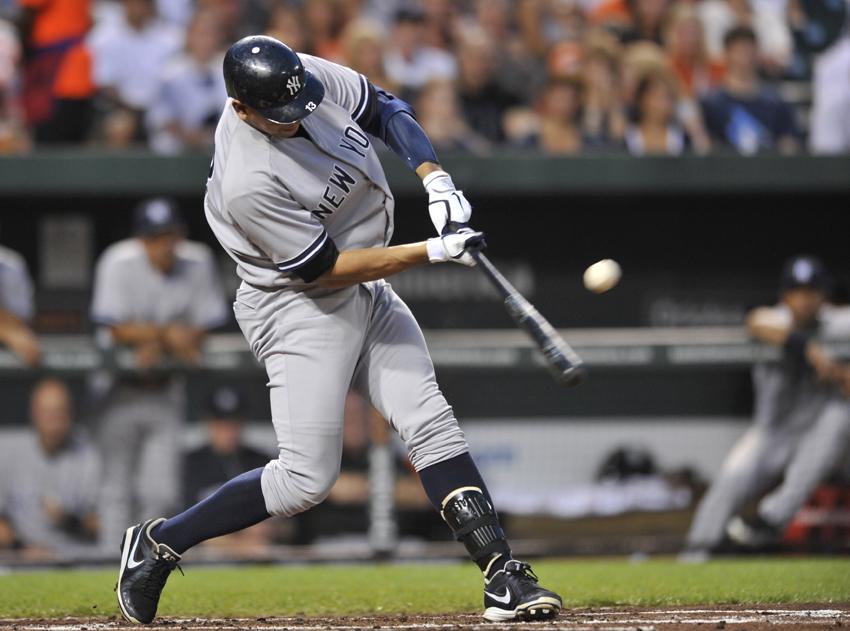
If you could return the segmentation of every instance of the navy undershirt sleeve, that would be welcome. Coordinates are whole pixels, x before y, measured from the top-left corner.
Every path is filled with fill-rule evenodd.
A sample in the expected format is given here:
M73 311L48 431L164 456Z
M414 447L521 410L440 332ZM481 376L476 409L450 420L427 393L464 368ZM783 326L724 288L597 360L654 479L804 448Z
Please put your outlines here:
M435 151L425 132L416 120L412 106L394 95L367 82L368 100L363 112L356 121L366 132L384 141L391 150L404 160L412 171L425 162L439 162Z

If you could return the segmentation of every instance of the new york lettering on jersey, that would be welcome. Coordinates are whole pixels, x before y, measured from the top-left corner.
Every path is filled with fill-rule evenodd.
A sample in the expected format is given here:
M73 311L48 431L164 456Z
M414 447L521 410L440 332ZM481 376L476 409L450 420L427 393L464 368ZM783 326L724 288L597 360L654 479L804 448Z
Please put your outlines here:
M371 139L351 119L349 114L342 108L326 100L313 114L301 123L311 139L286 139L275 143L280 152L289 159L290 164L278 171L284 184L296 200L312 213L315 218L325 224L335 219L339 212L363 212L367 209L362 207L363 197L369 194L364 188L372 190L376 188L391 196L385 177Z

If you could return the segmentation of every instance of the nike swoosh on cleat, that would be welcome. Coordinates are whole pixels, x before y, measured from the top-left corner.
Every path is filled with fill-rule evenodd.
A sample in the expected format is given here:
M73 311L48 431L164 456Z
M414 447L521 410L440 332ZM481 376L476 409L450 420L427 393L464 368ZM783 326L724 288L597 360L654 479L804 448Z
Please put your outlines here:
M508 587L505 587L505 593L501 596L485 590L485 594L494 600L501 603L506 604L510 601L511 597L511 593Z
M130 551L127 561L127 568L132 569L140 565L144 562L144 558L140 561L135 561L135 555L139 541L143 533L142 533L141 528L138 534Z

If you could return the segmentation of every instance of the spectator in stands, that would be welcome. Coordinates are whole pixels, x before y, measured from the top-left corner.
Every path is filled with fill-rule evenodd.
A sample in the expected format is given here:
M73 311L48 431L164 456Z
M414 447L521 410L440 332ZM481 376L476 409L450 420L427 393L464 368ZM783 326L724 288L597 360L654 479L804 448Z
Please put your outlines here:
M282 3L277 3L271 8L266 34L277 39L296 51L304 51L307 47L306 28L303 21L302 13L295 7Z
M209 10L202 10L196 13L189 25L186 37L186 50L171 60L164 69L157 97L148 112L147 122L152 150L163 153L174 153L186 150L208 150L213 144L215 127L227 97L221 67L222 61L223 31L217 14Z
M654 155L681 155L686 149L688 142L684 129L678 122L676 116L677 86L673 77L666 72L661 71L648 74L641 79L636 91L633 123L627 128L624 139L626 147L630 154L635 156Z
M270 459L270 455L251 448L243 443L242 434L246 411L244 394L235 388L222 386L214 389L209 395L203 415L207 433L208 443L186 454L183 465L184 506L190 506L202 500L228 480L246 471L265 466ZM245 530L213 540L207 543L219 549L237 551L242 554L261 549L270 543L271 521L266 521Z
M623 104L626 108L634 108L636 104L636 95L638 86L643 78L648 74L670 72L670 62L663 48L651 42L635 42L625 47L620 57L620 91Z
M17 93L18 67L21 57L21 49L16 30L10 22L0 17L0 155L24 152L29 146L29 140L26 134L23 123L23 115L18 104Z
M529 3L516 4L511 0L475 0L473 12L459 27L461 33L476 27L485 33L488 38L497 48L500 85L526 104L531 104L536 94L546 81L546 68L535 55L536 47L529 46L527 40L523 37L513 14L520 14ZM540 27L540 20L535 20L535 34ZM566 34L558 41L564 41L569 38ZM582 29L576 26L576 32Z
M423 87L416 102L417 119L424 129L435 148L441 151L462 151L482 155L488 152L490 145L486 140L471 129L464 118L457 92L453 83L447 80L433 80Z
M56 379L45 379L36 384L31 395L30 411L32 430L23 435L3 438L0 454L0 548L19 548L26 558L35 558L73 556L92 549L98 532L97 497L101 482L97 452L84 433L73 425L73 403L68 386Z
M515 15L523 41L528 50L538 59L543 58L552 47L565 42L579 42L583 39L587 26L587 19L584 6L580 0L552 0L548 2L540 2L536 0L526 0L521 2L513 3L515 7ZM486 18L488 12L478 10L475 15ZM480 5L490 4L486 0L481 0Z
M620 144L625 130L626 122L619 82L618 49L612 46L610 42L603 39L597 43L593 42L585 52L581 67L583 100L581 130L583 136L591 146L598 147Z
M814 64L813 105L811 114L810 147L812 152L820 154L833 154L850 152L850 32L846 34L817 56Z
M793 45L789 26L785 13L785 3L748 0L705 0L696 5L699 15L704 27L707 47L710 57L715 60L722 60L725 55L725 36L731 29L744 26L753 29L759 44L759 61L762 69L777 75L790 61Z
M32 318L34 311L32 282L27 269L26 263L21 255L10 249L0 246L0 343L7 347L28 365L32 366L40 363L41 353L39 342L27 323Z
M536 144L541 150L550 155L574 155L580 153L584 144L580 127L582 95L582 83L575 78L551 79L540 96L539 127Z
M180 431L184 414L184 381L160 363L165 357L184 365L198 365L206 332L228 319L223 293L211 250L206 245L185 240L185 226L174 203L166 199L150 199L139 205L134 212L135 237L111 245L101 256L96 266L91 319L99 326L98 337L104 347L123 346L134 350L137 371L118 377L105 398L101 418L101 445L103 450L105 482L102 495L102 544L111 552L127 526L148 515L168 514L179 501ZM136 480L145 480L145 486L136 489Z
M787 154L795 152L799 147L799 133L791 107L780 99L774 92L762 86L757 74L758 58L758 44L754 31L748 27L736 27L728 32L725 39L726 61L726 74L723 86L707 95L702 101L703 114L707 128L712 138L731 147L744 154L751 154L764 150L772 150Z
M459 93L464 115L468 125L477 133L492 142L501 142L505 139L503 120L505 113L509 108L519 105L519 101L516 97L501 86L499 81L497 52L494 44L481 29L468 29L462 37L458 51L459 78L458 83Z
M668 0L626 0L630 16L630 23L620 34L620 41L625 44L637 41L649 41L659 45L662 45L662 32L668 6Z
M429 81L435 79L454 79L457 74L456 61L450 53L425 44L425 14L413 7L406 7L399 10L394 17L394 21L391 45L385 56L385 63L387 74L391 80L402 88L400 96L407 99Z
M710 59L707 52L702 24L694 8L683 3L673 7L666 30L665 41L666 51L673 70L678 78L683 96L687 98L699 98L718 86L722 80L725 68L719 61Z
M424 40L427 45L434 48L448 51L452 51L456 47L455 34L455 19L454 4L453 0L418 0L424 15L424 27L425 35Z
M101 22L93 31L89 40L94 57L94 79L109 105L103 129L107 146L124 147L133 142L142 142L146 140L143 118L146 112L153 104L159 93L157 89L161 74L168 61L182 48L185 37L180 29L157 18L154 0L121 0L123 11L119 19Z
M331 61L338 62L342 60L342 46L340 34L344 25L341 21L341 15L338 9L339 0L305 0L303 6L304 21L308 38L306 51Z
M385 35L380 24L365 20L359 20L349 23L343 35L343 47L345 62L351 68L367 77L373 84L392 93L397 93L398 87L387 75L384 65Z
M225 31L225 40L229 43L237 40L244 36L262 33L269 23L269 6L273 4L271 0L194 0L195 10L208 9L218 14Z
M813 491L842 460L850 446L850 390L841 391L850 383L850 367L832 360L821 346L825 340L844 341L850 339L850 307L833 307L827 303L830 282L822 262L813 257L801 256L787 261L781 277L779 306L755 308L748 316L748 330L756 340L783 349L782 361L764 361L753 368L755 399L754 422L734 447L698 508L687 539L688 551L702 554L718 549L726 537L744 547L758 547L778 543L786 526ZM735 517L747 502L755 499L770 490L759 502L754 517Z
M90 0L20 0L19 27L24 56L22 99L28 125L32 128L37 143L78 143L86 139L93 117L92 100L95 90L91 74L91 59L84 39L91 25Z

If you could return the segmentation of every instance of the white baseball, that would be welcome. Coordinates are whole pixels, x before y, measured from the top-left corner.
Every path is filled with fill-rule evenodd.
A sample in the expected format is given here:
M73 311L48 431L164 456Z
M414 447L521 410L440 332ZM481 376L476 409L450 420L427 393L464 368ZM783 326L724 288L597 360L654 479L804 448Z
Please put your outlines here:
M593 264L586 269L583 276L584 286L590 291L597 293L603 293L611 289L617 285L622 276L622 271L620 265L612 259L603 259Z

